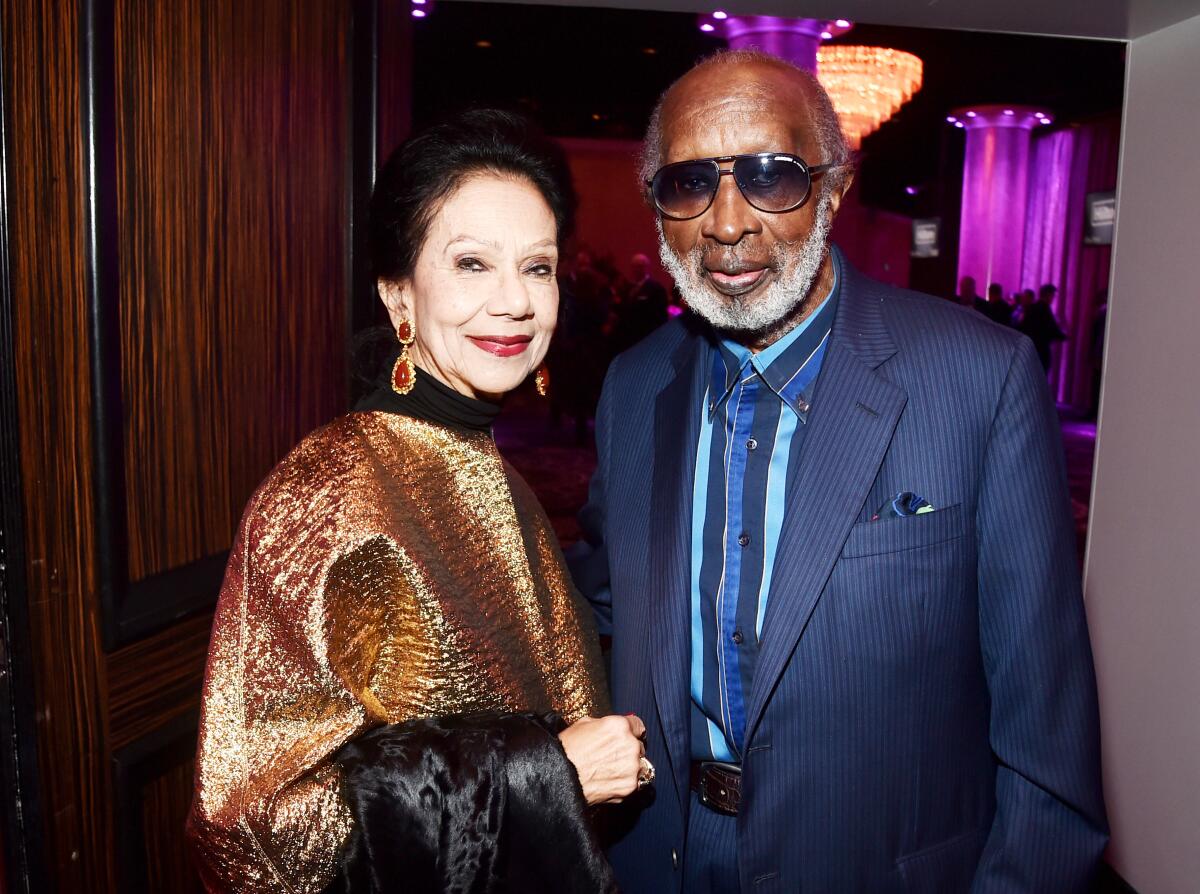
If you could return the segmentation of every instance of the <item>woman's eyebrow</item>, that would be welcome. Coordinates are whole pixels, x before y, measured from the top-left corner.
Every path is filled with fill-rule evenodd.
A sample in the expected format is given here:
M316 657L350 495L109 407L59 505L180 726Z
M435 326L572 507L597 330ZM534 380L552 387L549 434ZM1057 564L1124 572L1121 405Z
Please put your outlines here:
M470 243L489 247L499 249L500 245L493 241L465 234L460 234L447 243L447 249L463 243Z

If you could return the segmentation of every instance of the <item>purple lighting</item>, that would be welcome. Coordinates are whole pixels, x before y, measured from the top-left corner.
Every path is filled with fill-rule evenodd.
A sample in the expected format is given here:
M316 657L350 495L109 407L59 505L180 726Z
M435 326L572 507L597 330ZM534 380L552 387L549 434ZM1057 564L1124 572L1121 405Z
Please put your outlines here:
M807 71L815 73L817 68L817 53L823 41L840 32L833 28L829 20L789 18L771 16L731 14L727 20L721 23L718 33L726 38L729 48L734 50L755 49L782 58ZM711 15L705 13L696 19L703 31L705 24L711 24Z
M712 32L715 30L715 26L709 23L704 23L700 25L700 30L703 32Z
M850 21L845 19L837 19L834 24L839 28L848 29L851 25Z
M975 111L971 110L966 112L966 117L970 118L974 118L977 117L977 113Z
M419 9L413 9L411 12L412 16L418 18L424 18L427 14L425 10Z
M728 18L728 14L722 10L717 10L712 13L712 17L717 20L724 20Z
M973 110L977 113L966 128L958 276L973 276L978 283L1000 283L1008 293L1021 287L1025 245L1026 213L1030 177L1031 133L1036 121L1033 107L976 106Z
M918 190L916 186L909 185L905 187L905 192L910 196L914 196L917 194Z
M952 124L957 122L957 118L954 116L947 116L946 120L948 123L952 123Z
M965 128L965 124L963 122L959 121L955 121L954 124L955 127L960 129Z

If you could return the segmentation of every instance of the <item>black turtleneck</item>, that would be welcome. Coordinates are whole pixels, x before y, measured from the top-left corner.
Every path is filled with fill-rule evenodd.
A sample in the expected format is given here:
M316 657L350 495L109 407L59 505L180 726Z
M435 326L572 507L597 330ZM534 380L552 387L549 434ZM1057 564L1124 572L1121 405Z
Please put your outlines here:
M380 411L400 414L462 431L489 431L492 423L501 410L500 404L468 397L447 386L417 366L413 389L406 395L397 394L390 386L390 382L382 385L359 402L356 411Z

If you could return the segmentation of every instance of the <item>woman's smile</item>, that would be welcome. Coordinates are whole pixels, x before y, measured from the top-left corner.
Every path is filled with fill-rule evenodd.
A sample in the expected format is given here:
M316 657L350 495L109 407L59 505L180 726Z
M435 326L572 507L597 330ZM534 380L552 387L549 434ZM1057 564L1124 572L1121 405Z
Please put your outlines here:
M467 336L469 340L479 348L495 356L504 358L517 356L525 352L532 340L530 335L513 335L509 336L495 335L481 335L479 336Z

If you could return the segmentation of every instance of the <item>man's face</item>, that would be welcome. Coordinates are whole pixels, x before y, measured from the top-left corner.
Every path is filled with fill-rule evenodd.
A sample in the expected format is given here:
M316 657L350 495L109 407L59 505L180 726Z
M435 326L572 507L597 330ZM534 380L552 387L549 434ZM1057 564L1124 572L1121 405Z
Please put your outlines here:
M841 195L827 195L817 180L807 203L790 212L775 214L756 210L741 194L731 176L723 176L711 206L699 217L682 221L660 218L663 259L691 307L719 328L747 333L769 330L792 314L822 272L827 274L826 249L827 231ZM822 157L809 120L807 95L794 78L771 66L751 65L703 68L677 84L663 107L663 164L702 158L766 152L791 152L813 165L829 161Z

